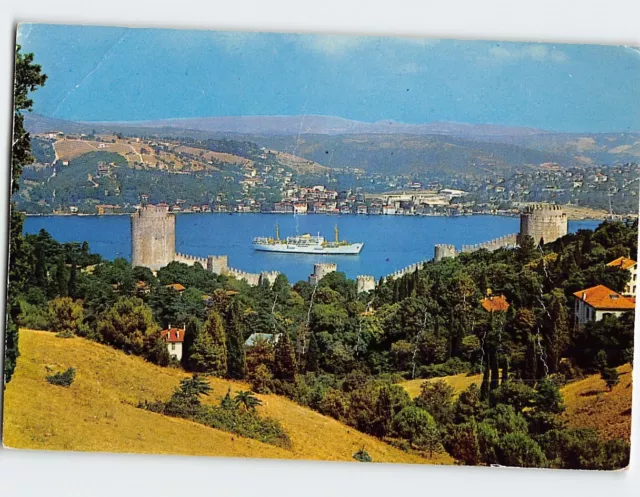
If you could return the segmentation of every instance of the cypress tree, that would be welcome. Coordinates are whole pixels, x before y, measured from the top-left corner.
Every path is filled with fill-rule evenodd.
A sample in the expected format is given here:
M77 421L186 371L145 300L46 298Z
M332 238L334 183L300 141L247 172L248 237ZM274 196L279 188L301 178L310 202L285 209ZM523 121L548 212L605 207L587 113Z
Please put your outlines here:
M71 268L67 287L69 296L74 299L78 298L77 277L77 267L75 261L73 261Z
M209 372L218 376L223 376L227 370L227 355L226 338L221 317L215 310L214 310L209 313L207 320L204 324L203 333L208 334L211 338L212 347L213 363Z
M275 377L284 380L293 380L297 371L297 367L294 348L291 342L288 332L284 331L282 334L275 347Z
M183 353L181 361L184 368L191 369L190 358L193 351L193 345L200 331L200 323L195 317L190 316L185 324L185 333L183 345Z
M227 373L230 378L237 379L243 379L247 374L246 355L244 341L243 329L241 321L240 310L238 302L234 300L229 306L228 319L228 324L226 329L227 357Z
M317 341L314 333L312 332L310 336L309 344L306 357L306 372L314 372L318 371L319 367L319 349Z
M483 377L481 386L480 395L481 400L487 400L489 394L490 388L490 376L489 357L488 353L484 365Z
M56 271L55 294L58 296L64 297L68 295L68 272L66 268L64 263L64 259L61 257L57 260Z
M502 382L500 383L504 384L508 381L509 377L509 360L508 356L503 357L502 374Z
M373 427L373 434L376 436L382 438L390 433L393 414L393 408L388 387L384 386L380 390L375 408L375 421Z
M490 355L490 365L491 373L490 390L492 391L499 387L499 366L498 355L497 350L493 350Z

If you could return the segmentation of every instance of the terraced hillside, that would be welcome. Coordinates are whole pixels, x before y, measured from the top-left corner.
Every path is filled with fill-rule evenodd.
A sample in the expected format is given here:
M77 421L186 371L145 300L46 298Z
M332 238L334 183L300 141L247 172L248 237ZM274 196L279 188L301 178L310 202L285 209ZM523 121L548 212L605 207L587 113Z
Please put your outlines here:
M446 455L436 455L430 460L406 453L334 420L275 395L260 395L264 405L258 409L260 413L278 419L291 438L294 447L288 450L241 437L181 419L173 418L138 409L135 405L141 400L167 399L184 375L183 371L154 366L137 357L80 338L62 339L49 332L21 330L20 339L21 353L14 378L9 384L5 393L4 444L13 448L206 455L232 457L304 459L351 461L353 453L364 447L376 462L452 464L452 459ZM249 389L244 383L211 378L212 394L204 402L216 403L229 387L234 391ZM48 384L44 376L73 366L77 371L75 382L69 389Z

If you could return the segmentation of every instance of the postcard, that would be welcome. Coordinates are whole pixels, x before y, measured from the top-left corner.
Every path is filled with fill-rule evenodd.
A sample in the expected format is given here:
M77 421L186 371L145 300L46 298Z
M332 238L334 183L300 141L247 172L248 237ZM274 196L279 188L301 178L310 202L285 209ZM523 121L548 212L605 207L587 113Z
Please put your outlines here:
M207 31L67 25L19 24L16 39L7 320L5 335L3 445L18 449L196 455L235 457L616 471L629 465L634 334L637 282L640 133L639 92L640 52L633 47L390 37Z

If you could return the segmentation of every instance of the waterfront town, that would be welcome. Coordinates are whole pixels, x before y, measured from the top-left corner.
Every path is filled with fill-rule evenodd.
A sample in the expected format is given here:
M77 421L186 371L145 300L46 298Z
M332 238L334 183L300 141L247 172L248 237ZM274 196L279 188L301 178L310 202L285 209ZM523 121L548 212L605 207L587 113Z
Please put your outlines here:
M27 214L108 214L131 213L148 203L166 205L174 213L227 212L245 213L444 216L482 214L516 215L521 208L534 203L558 204L573 207L568 214L573 218L627 217L636 211L638 199L638 164L626 163L603 166L589 164L573 167L563 167L554 163L543 163L536 167L520 168L509 174L444 174L425 171L421 174L401 172L389 174L347 166L330 168L291 154L258 146L251 142L228 140L209 140L205 142L176 138L164 139L116 134L66 134L61 131L47 131L34 135L36 163L25 168L21 191L17 199L20 209Z

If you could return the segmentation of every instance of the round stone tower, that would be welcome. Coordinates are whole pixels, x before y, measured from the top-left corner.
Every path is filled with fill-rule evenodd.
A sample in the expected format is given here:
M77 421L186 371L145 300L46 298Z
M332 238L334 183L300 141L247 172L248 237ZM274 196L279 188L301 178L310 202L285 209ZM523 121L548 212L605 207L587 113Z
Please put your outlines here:
M157 206L149 204L143 207L131 216L131 243L132 265L147 267L155 271L175 260L175 216L169 213L168 206Z
M313 285L317 285L320 280L329 273L337 271L337 264L333 263L314 263L314 269L313 273L309 277L309 283Z
M568 230L568 222L566 213L557 205L534 205L528 206L520 216L520 223L519 244L523 236L530 236L536 244L540 244L541 240L545 243L550 243L567 234Z
M454 245L444 244L436 244L434 248L434 260L437 262L445 258L452 258L456 257L457 253L456 247Z
M374 290L376 286L376 283L373 275L359 275L356 277L357 289L358 293L367 292Z

